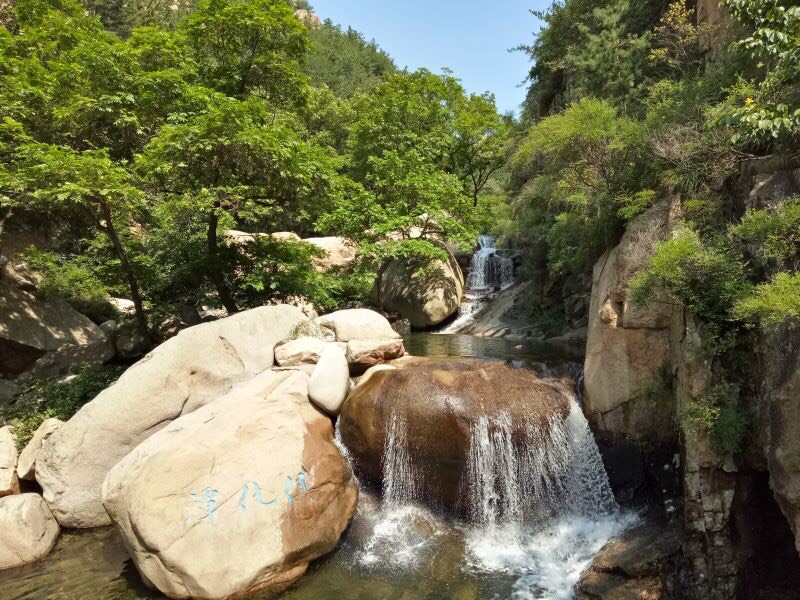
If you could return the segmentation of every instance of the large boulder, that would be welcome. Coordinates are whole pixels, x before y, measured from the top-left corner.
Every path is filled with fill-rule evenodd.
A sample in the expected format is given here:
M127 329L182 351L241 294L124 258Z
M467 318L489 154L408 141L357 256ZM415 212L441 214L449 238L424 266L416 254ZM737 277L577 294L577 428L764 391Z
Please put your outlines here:
M358 468L369 480L399 488L414 486L414 490L403 489L401 494L458 512L467 513L471 509L462 502L468 496L464 491L473 434L484 426L487 432L507 425L511 443L523 448L539 443L553 423L564 419L570 412L571 402L568 390L561 381L539 379L532 371L511 369L503 363L465 359L441 360L406 357L387 365L380 365L369 370L348 397L341 411L339 425L341 436ZM398 477L413 469L413 481L396 481ZM398 491L385 488L384 492L390 495Z
M335 340L341 342L348 342L352 340L367 339L401 339L400 335L394 331L388 320L377 312L367 309L348 309L334 312L316 319L315 321L322 329L332 333Z
M11 495L19 493L19 488L17 474L16 470L18 457L15 438L10 428L8 426L0 428L0 497Z
M39 426L31 439L19 455L17 466L17 472L19 479L31 481L35 480L35 467L38 456L44 441L64 423L56 418L48 418Z
M328 342L322 351L319 360L312 374L309 384L309 397L316 405L330 414L337 415L349 391L350 377L350 372L345 352L335 343Z
M59 526L42 497L37 494L23 494L0 499L0 570L17 567L33 562L47 555L54 545L59 533Z
M352 266L358 258L358 248L356 244L350 240L340 237L323 237L321 238L308 238L303 241L316 247L324 251L324 256L314 259L314 263L318 270L327 271L335 268L340 269L346 269Z
M47 376L64 374L71 366L83 363L101 364L114 356L114 349L105 335L98 326L63 301L45 301L37 299L33 294L15 285L8 278L0 278L0 377L12 379L26 372Z
M93 527L108 524L109 520L100 500L101 484L111 467L147 438L180 416L191 412L229 391L233 385L250 378L273 365L273 348L278 341L288 338L294 327L305 319L300 308L288 306L260 307L217 321L186 329L160 346L124 373L115 384L105 390L48 438L44 442L36 463L36 477L51 508L62 526L78 528Z
M145 441L111 470L103 486L103 501L143 578L170 598L228 598L262 590L279 589L304 574L309 562L333 550L356 508L358 489L347 462L335 446L331 420L312 406L307 397L308 376L297 371L267 371L240 385L216 401L178 419Z
M419 328L425 328L438 325L457 312L465 294L465 283L463 273L455 258L448 253L448 259L435 261L421 265L417 260L402 258L393 259L385 266L375 284L376 301L382 310L397 313L410 321L412 326Z

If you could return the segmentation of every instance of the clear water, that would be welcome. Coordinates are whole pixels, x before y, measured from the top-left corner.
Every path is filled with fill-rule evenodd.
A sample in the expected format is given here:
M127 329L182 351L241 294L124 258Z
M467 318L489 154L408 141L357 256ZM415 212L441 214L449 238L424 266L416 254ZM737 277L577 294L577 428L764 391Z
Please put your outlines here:
M636 517L616 511L602 476L598 481L599 455L580 411L575 409L569 419L549 432L531 431L530 436L550 436L546 444L532 444L528 451L511 449L502 415L494 420L479 421L473 429L474 455L470 462L471 499L480 502L472 524L450 520L415 503L413 467L403 453L403 422L395 422L394 451L384 457L388 499L382 500L367 492L361 494L358 513L336 552L311 567L308 574L292 588L276 596L262 595L258 599L302 600L449 599L466 600L572 600L577 580L606 541L634 523ZM52 553L39 563L0 573L0 600L139 600L163 597L143 585L121 542L111 528L63 535ZM416 355L465 356L505 360L517 368L530 368L543 373L568 373L577 359L545 345L527 345L520 349L509 342L459 336L416 334L406 341L409 352Z

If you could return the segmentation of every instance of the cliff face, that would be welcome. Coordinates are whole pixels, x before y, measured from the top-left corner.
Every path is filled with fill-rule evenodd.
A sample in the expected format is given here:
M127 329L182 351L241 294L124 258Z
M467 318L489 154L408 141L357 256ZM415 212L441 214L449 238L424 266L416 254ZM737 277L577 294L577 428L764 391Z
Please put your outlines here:
M676 590L674 597L721 600L757 597L772 586L796 586L800 561L800 330L787 328L771 335L751 335L744 368L751 383L742 389L751 420L751 432L741 456L719 456L714 450L708 434L681 419L687 408L709 390L715 366L701 351L697 320L681 306L664 296L643 311L631 307L628 295L631 277L647 260L657 242L669 236L678 216L677 202L663 201L631 223L619 246L604 255L595 265L585 369L585 412L594 429L616 493L624 501L663 507L661 517L680 531L681 551L668 589ZM770 205L800 191L792 187L793 171L764 173L764 169L748 168L740 181L739 208Z

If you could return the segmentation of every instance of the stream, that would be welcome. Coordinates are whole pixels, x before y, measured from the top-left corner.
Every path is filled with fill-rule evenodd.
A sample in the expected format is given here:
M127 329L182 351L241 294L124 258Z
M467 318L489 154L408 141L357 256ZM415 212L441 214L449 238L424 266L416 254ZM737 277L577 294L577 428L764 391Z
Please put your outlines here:
M336 552L313 565L300 581L281 594L255 595L259 600L269 598L292 600L456 599L571 600L579 577L603 545L635 522L636 517L620 511L612 497L593 438L575 400L572 414L538 453L513 451L502 422L479 422L474 425L469 498L474 507L470 524L436 513L415 503L407 491L414 477L403 457L402 426L393 432L393 450L387 450L383 499L362 487L357 515ZM144 586L114 529L62 534L51 554L38 563L0 573L0 597L4 600L137 600L163 597ZM580 359L556 347L529 343L522 346L500 339L487 339L464 335L414 334L406 340L408 353L421 356L464 356L508 361L512 367L531 369L542 375L578 376ZM236 560L220 548L220 560Z

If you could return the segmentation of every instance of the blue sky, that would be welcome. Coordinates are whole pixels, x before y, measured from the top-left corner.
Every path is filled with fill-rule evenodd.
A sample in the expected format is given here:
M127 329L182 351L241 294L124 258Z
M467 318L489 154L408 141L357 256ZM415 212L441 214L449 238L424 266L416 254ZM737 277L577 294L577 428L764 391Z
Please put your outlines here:
M424 67L439 73L443 67L450 68L470 92L490 91L496 95L498 108L502 113L511 110L516 112L525 95L525 89L519 86L526 76L530 66L527 56L520 52L509 53L509 49L523 43L530 43L540 24L529 11L548 7L552 0L496 0L492 2L472 0L310 0L319 17L360 30L368 39L372 38L391 54L399 66L413 69Z

